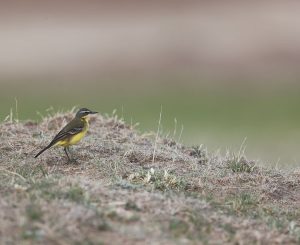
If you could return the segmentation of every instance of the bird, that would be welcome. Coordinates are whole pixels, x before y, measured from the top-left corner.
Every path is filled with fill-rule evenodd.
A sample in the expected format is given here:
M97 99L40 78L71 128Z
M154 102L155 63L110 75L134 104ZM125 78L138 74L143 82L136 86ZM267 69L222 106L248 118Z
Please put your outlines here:
M70 159L68 152L69 150L69 146L76 144L84 137L89 127L89 115L98 113L99 112L92 111L86 108L83 108L79 109L74 118L64 127L57 134L49 144L38 153L34 156L36 158L49 148L53 146L60 146L64 147L64 151L68 159L68 161L71 161L71 157Z

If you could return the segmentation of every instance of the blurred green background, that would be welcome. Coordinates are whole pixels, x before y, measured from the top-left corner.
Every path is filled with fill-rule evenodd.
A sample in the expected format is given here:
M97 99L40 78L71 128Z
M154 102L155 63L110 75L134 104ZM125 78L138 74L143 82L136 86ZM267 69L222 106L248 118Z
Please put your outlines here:
M195 90L185 88L161 86L158 91L140 87L135 87L134 93L122 86L118 86L119 82L115 81L115 86L111 86L112 82L102 82L100 87L97 82L85 82L86 86L75 86L70 92L68 83L63 83L56 86L50 83L41 86L37 83L26 82L26 87L16 90L15 86L7 84L0 94L1 100L1 120L8 116L11 109L16 117L16 99L18 106L18 117L23 120L30 119L41 120L41 116L61 110L66 111L75 106L79 107L84 106L105 114L111 114L115 109L118 116L130 124L139 123L138 129L143 132L152 131L156 132L158 124L160 111L162 107L161 133L188 145L198 145L203 144L211 151L220 150L223 154L228 150L237 151L245 138L246 154L249 158L260 160L265 164L284 166L297 166L300 155L298 148L300 141L300 129L299 125L300 119L299 107L300 103L299 90L276 90L271 92L251 91L238 88L234 90L226 88L206 88ZM134 87L131 83L130 88Z
M300 83L300 34L297 30L300 24L300 3L293 1L282 1L244 2L236 1L213 3L206 1L100 1L39 1L31 0L24 4L14 1L0 2L0 28L1 32L0 47L0 119L4 120L12 111L16 117L16 100L18 118L22 120L40 120L42 115L61 110L65 111L75 107L85 107L109 114L117 109L117 115L130 124L139 123L138 129L143 132L156 131L162 107L161 130L163 134L176 139L187 145L204 145L211 151L238 151L245 138L246 154L249 159L259 160L264 164L283 167L298 167L300 158L299 144L300 140Z

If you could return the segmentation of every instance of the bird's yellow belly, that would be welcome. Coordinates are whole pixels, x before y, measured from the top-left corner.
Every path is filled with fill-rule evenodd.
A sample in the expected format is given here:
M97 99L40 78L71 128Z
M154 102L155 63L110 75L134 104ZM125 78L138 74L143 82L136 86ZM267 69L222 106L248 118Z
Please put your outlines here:
M69 145L73 145L76 144L85 136L86 132L87 131L83 131L83 132L77 134L72 137L69 142Z

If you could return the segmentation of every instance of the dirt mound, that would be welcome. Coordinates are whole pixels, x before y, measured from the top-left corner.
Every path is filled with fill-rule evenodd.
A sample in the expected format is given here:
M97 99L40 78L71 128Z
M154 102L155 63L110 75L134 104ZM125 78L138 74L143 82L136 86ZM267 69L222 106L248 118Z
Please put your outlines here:
M287 173L263 168L248 160L243 156L228 153L225 157L213 153L209 153L202 147L187 147L179 144L173 140L151 134L144 135L114 116L96 116L91 118L91 126L88 134L82 142L73 148L73 155L77 160L69 164L61 148L51 148L36 159L32 157L50 141L55 134L72 116L71 112L45 118L41 123L27 122L23 123L11 122L0 123L1 144L0 149L0 244L113 244L203 244L247 244L251 243L266 244L295 244L300 241L299 212L300 189L299 172Z

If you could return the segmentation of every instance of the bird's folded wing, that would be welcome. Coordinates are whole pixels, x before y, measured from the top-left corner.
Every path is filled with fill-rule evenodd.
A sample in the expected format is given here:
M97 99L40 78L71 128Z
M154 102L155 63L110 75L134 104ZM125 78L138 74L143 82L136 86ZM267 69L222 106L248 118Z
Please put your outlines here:
M66 131L64 130L60 131L54 138L51 143L55 143L61 140L65 139L69 136L75 135L79 133L83 130L83 126L78 126L80 127L71 128L71 129Z

